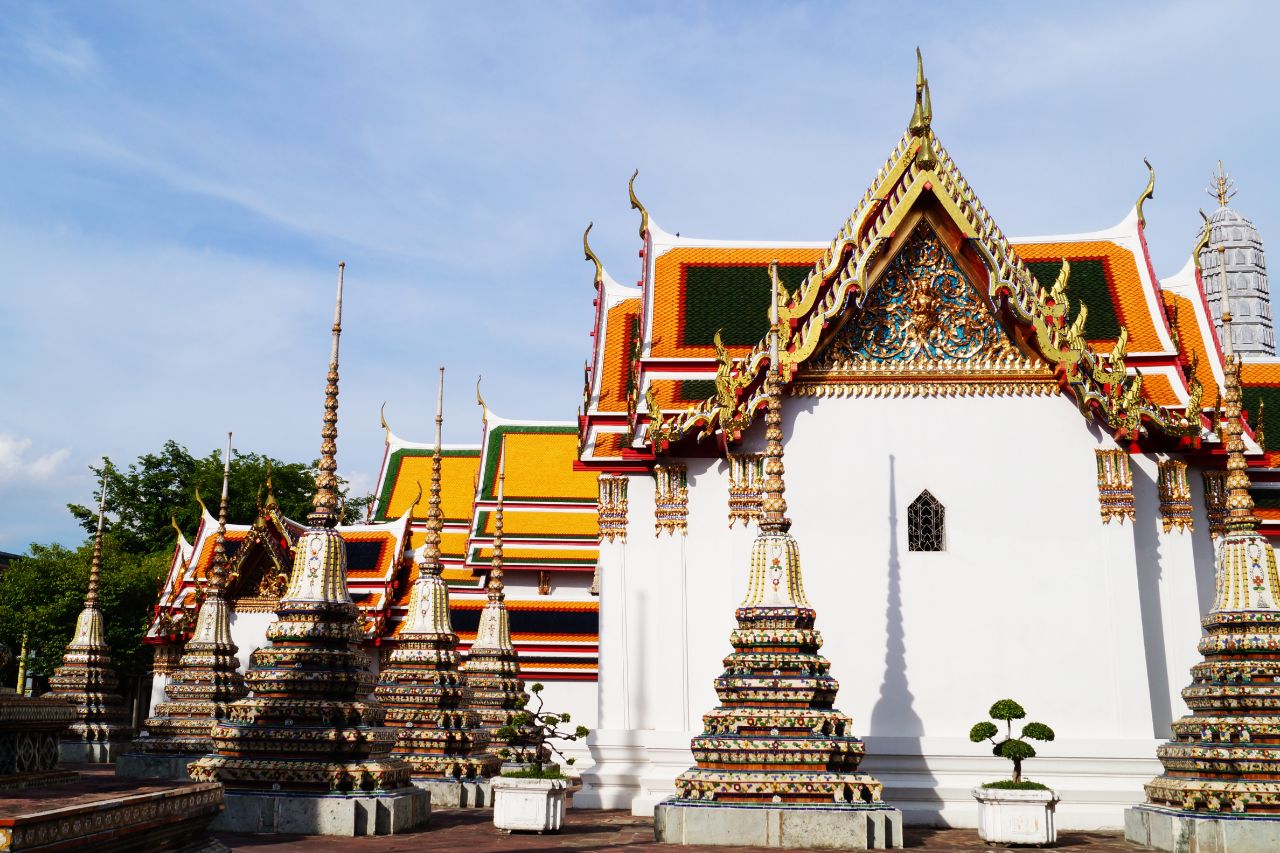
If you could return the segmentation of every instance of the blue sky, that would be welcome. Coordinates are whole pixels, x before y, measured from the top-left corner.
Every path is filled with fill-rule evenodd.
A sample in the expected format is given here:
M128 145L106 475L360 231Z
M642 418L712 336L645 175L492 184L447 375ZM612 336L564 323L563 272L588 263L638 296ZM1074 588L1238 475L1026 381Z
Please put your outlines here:
M237 448L304 460L316 455L336 261L348 263L338 466L359 490L371 488L381 458L380 403L397 434L423 440L430 434L436 364L447 364L445 441L478 440L473 381L483 372L487 402L502 416L570 420L578 403L593 314L590 265L581 260L581 230L594 219L593 244L614 277L630 283L639 275L637 217L627 206L626 179L638 167L637 193L664 229L711 237L827 241L842 222L910 118L916 44L924 49L938 133L1005 232L1015 235L1097 230L1123 219L1145 183L1144 155L1158 168L1156 198L1145 207L1158 274L1179 270L1194 243L1210 171L1221 157L1241 187L1235 205L1280 247L1280 213L1269 172L1280 127L1276 6L1259 3L1074 3L1033 13L1031 4L508 3L502 4L183 3L6 4L0 22L0 365L0 549L22 551L28 542L79 539L64 504L90 499L87 465L104 454L126 462L172 438L203 455L233 429Z

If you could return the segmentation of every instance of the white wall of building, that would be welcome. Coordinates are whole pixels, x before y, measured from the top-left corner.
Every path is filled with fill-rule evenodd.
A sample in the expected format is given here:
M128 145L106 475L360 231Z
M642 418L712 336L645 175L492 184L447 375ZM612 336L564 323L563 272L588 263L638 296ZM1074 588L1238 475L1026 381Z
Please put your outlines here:
M850 715L869 752L863 767L886 783L886 796L917 822L973 825L977 813L967 790L979 782L1007 776L1007 764L967 739L968 730L998 698L1014 698L1059 734L1025 770L1059 790L1063 826L1120 826L1122 806L1142 800L1141 784L1160 771L1153 750L1184 709L1179 693L1197 656L1198 614L1212 585L1211 545L1205 525L1198 472L1191 474L1198 530L1190 534L1160 530L1155 459L1133 458L1137 522L1103 525L1099 516L1094 449L1115 446L1064 397L838 399L787 398L784 407L788 504L803 562L806 587L840 691L837 706ZM689 459L689 535L653 536L653 479L639 474L630 482L628 542L601 550L601 721L594 743L598 765L576 803L647 811L673 791L673 778L692 763L688 740L701 729L701 714L717 705L711 680L721 672L735 609L744 591L752 530L728 529L727 469L721 460ZM907 551L906 506L926 487L946 506L947 549L939 554ZM756 423L741 449L761 450L762 424Z

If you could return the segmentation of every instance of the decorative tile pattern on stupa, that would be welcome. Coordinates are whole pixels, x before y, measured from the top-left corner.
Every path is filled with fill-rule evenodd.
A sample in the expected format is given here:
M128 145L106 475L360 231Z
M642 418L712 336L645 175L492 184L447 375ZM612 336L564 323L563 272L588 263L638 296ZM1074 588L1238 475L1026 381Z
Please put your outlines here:
M1099 492L1100 517L1105 524L1114 519L1122 523L1126 518L1133 522L1135 513L1132 475L1128 453L1119 449L1096 449L1096 456L1098 493Z

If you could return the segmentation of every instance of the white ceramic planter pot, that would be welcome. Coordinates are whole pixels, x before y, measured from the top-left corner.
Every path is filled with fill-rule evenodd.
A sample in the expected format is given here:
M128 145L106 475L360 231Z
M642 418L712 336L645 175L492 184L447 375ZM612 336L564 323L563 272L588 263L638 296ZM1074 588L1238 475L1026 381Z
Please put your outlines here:
M1002 844L1056 844L1055 807L1059 799L1053 790L1012 790L977 787L971 791L978 802L980 836L983 841Z
M536 779L514 778L498 776L492 779L492 785L495 827L507 831L557 832L561 827L564 817L566 793L570 784L569 779Z

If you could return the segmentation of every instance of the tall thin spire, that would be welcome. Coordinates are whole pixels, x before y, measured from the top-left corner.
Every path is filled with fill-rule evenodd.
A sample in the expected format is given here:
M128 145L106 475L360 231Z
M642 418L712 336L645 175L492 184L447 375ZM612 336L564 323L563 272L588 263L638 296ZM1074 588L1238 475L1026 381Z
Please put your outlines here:
M1221 160L1218 160L1218 172L1212 176L1210 186L1205 190L1208 194L1216 199L1221 207L1226 207L1228 203L1238 192L1234 180L1226 173Z
M505 466L505 434L500 443L497 497L494 518L495 526L491 560L491 570L487 586L489 602L503 602L505 598L504 586L503 529Z
M784 533L790 528L790 520L786 517L787 505L784 497L785 487L783 477L785 470L783 459L781 400L782 384L780 365L779 340L780 333L779 324L777 261L770 264L771 292L770 319L770 345L771 361L766 381L768 385L768 397L765 421L765 450L762 515L759 529L763 532Z
M107 483L107 468L109 463L104 459L101 481L99 510L87 590L84 605L85 609L98 609L99 591L105 511L105 502L108 490Z
M1240 362L1233 353L1231 328L1232 317L1229 311L1222 315L1225 388L1223 399L1225 414L1223 433L1228 456L1226 485L1228 492L1226 500L1227 514L1225 523L1228 530L1252 531L1257 529L1258 522L1254 512L1254 503L1249 490L1251 485L1244 456L1242 413L1242 398L1240 382Z
M232 450L232 433L228 431L223 476L222 489L219 508L218 527L215 537L210 585L210 593L216 592L220 593L225 589L227 573L227 557L225 548L229 495L229 481Z
M321 434L321 455L318 463L317 486L309 521L317 527L334 527L338 521L336 467L336 448L338 412L339 377L339 349L345 261L338 264L338 282L332 330L332 346L326 381L323 422Z
M445 369L442 365L439 369L439 378L435 424L435 439L430 487L430 492L423 549L423 563L425 568L436 573L440 572L440 559L441 533L443 525L443 515L441 507L441 471L442 467L441 448L441 439L443 416L443 386Z

